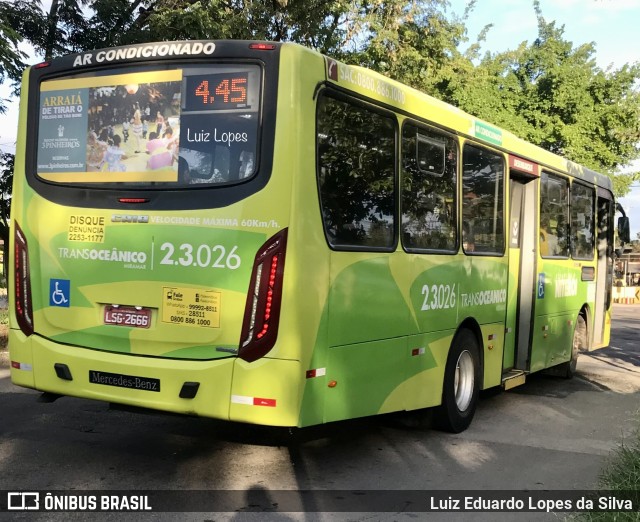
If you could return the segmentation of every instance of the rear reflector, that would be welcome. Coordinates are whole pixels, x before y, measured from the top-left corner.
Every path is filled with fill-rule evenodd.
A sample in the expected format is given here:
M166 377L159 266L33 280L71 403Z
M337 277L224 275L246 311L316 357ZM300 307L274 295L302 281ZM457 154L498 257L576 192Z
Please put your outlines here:
M326 368L320 368L316 369L306 370L306 377L307 379L319 377L327 375L326 374Z
M262 398L245 396L235 395L231 395L231 402L237 404L242 404L252 406L257 406L276 407L277 403L276 399L268 398Z
M33 368L31 364L27 363L23 363L16 361L11 361L11 368L12 368L24 371L33 371Z

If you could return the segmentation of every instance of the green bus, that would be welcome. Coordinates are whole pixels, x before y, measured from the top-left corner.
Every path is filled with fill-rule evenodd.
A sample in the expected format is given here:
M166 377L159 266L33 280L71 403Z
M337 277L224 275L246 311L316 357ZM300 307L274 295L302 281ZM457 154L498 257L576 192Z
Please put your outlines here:
M547 369L568 377L574 373L578 351L608 346L610 333L614 205L610 179L521 140L510 133L372 71L344 64L296 44L240 41L187 41L140 44L67 56L29 68L23 76L12 207L9 353L13 383L45 392L47 399L68 396L262 425L300 427L370 415L434 407L439 426L458 433L472 421L480 389L521 385L528 374Z

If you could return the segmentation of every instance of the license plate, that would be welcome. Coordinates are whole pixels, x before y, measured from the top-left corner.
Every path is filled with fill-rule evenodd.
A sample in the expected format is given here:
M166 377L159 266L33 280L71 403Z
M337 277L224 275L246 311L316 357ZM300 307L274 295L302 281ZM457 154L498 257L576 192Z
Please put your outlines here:
M122 306L116 307L112 305L106 305L104 312L104 324L137 328L149 328L151 323L151 309L147 308L139 308Z

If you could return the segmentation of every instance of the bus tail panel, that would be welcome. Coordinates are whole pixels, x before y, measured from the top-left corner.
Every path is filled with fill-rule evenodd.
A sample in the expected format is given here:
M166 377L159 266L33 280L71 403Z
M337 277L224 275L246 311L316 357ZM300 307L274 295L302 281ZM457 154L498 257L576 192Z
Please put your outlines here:
M67 208L34 197L28 209L26 223L18 223L24 232L32 290L34 332L57 342L73 346L130 354L181 359L214 359L237 353L253 262L256 254L267 238L267 234L241 227L241 220L231 219L218 210L205 213L184 212L173 214L135 211L128 214L112 210ZM50 216L47 220L37 219L38 215ZM214 226L226 222L228 227Z
M228 419L231 384L234 358L209 361L182 361L143 357L126 356L93 350L84 350L55 343L38 336L26 337L16 330L11 330L12 362L11 376L14 383L59 395L74 396L135 406L224 419Z

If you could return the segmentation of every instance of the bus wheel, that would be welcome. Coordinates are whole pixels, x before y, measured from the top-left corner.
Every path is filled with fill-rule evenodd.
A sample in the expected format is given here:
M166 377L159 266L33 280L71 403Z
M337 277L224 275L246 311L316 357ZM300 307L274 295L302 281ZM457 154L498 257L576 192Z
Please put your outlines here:
M435 416L436 425L441 429L455 433L463 432L470 424L473 418L477 404L479 389L479 353L477 341L473 333L468 330L462 330L455 337L448 355L445 371L443 386L442 401L441 405L436 409Z
M571 358L568 362L562 363L559 367L561 375L570 380L576 373L577 359L580 351L587 348L587 332L586 321L582 315L578 315L574 332L572 344L572 351Z

